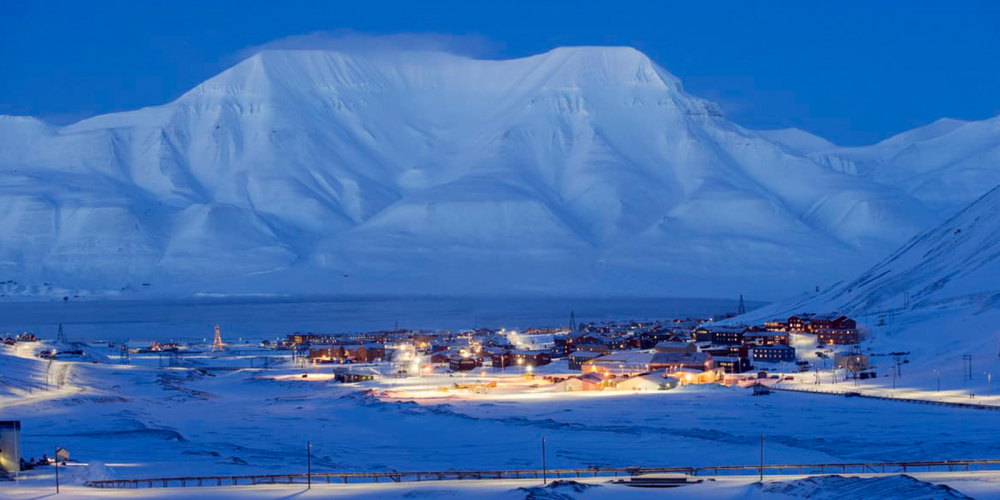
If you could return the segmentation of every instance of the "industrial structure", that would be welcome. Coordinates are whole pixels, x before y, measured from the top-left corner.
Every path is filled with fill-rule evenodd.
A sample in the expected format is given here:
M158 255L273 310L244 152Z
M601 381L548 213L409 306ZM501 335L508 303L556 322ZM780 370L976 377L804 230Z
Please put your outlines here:
M214 338L212 349L212 352L223 351L224 349L224 345L222 341L221 336L219 325L215 325Z

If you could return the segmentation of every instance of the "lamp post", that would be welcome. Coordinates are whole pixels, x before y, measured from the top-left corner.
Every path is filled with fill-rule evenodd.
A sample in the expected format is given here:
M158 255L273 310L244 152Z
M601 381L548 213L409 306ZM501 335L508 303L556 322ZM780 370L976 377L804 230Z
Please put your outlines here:
M521 372L522 376L523 374L523 363L524 359L520 357L518 358L517 359L517 363Z
M546 447L545 436L542 436L541 444L542 454L543 483L543 485L547 485L547 475L546 452Z
M937 380L937 392L940 392L940 370L936 368L934 370L935 374L936 372Z
M764 459L764 438L763 434L760 434L760 457L759 476L761 484L763 481Z

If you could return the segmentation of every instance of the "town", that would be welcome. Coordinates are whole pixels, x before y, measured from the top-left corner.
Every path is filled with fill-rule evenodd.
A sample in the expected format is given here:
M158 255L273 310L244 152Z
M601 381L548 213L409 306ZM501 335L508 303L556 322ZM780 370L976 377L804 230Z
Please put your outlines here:
M293 333L274 347L294 351L300 367L320 368L331 364L334 379L347 383L444 375L476 381L440 386L441 391L457 390L483 392L494 390L510 375L535 381L530 387L551 392L665 390L687 384L767 385L793 378L776 374L810 374L814 381L864 379L876 376L869 355L858 350L862 335L855 320L837 313L806 313L753 325L731 324L703 318L576 324L573 313L568 326L560 328L528 328L522 331L483 328L456 332L387 331L340 335ZM821 371L832 374L821 380Z
M183 391L184 379L242 374L252 380L283 385L292 384L313 393L340 387L391 401L477 398L528 401L542 399L658 393L683 387L716 385L749 389L747 395L767 395L774 387L862 380L877 376L867 354L858 349L864 337L855 320L837 313L805 313L755 324L742 324L735 313L716 318L685 317L675 319L577 322L574 311L565 326L512 329L425 330L397 328L359 333L296 332L280 338L226 341L219 325L202 341L153 340L140 346L125 342L72 340L71 332L59 325L55 339L41 339L32 333L8 334L0 347L15 359L42 361L46 367L42 373L7 368L0 390L26 396L78 390L71 379L75 364L100 365L115 371L129 367L153 375L165 391ZM64 447L52 457L20 456L22 420L0 421L7 444L0 453L3 474L9 476L40 468L78 463Z
M284 380L332 380L344 383L389 382L391 387L402 385L399 381L459 377L463 381L436 385L436 391L484 393L528 387L548 392L669 390L680 385L713 384L745 387L776 384L805 375L816 384L877 377L869 355L858 348L864 336L854 319L834 313L805 313L751 325L736 323L731 318L692 318L646 321L577 323L572 312L567 327L529 327L521 331L485 328L456 331L390 330L355 333L292 333L281 339L226 344L217 326L212 344L151 341L149 346L129 347L127 343L108 343L105 360L88 358L94 363L107 362L126 364L154 361L158 367L184 367L211 370L272 370ZM72 360L86 355L81 343L68 342L60 325L56 348L40 350L36 355L44 359ZM4 338L5 346L38 341L30 332Z

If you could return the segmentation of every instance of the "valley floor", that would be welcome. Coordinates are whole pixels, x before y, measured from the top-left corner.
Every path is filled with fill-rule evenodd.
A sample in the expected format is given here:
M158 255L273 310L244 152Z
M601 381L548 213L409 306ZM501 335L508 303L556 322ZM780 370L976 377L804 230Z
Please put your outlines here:
M787 392L752 398L745 389L716 386L688 386L669 391L545 393L515 373L497 376L511 384L530 384L518 391L483 394L444 393L436 389L462 379L439 375L429 378L344 385L332 380L330 367L206 372L187 368L160 368L155 357L133 359L133 365L118 365L105 347L94 349L81 361L43 361L33 356L34 350L19 345L0 354L0 368L5 384L0 393L0 420L21 419L23 457L39 457L61 445L79 462L62 469L62 479L76 498L136 495L143 497L185 497L196 490L99 492L81 487L86 480L183 476L275 474L306 471L306 443L311 441L313 472L419 470L534 469L541 467L540 442L546 438L548 468L656 466L740 465L758 464L762 433L767 463L816 463L990 458L1000 455L1000 430L996 425L997 412ZM464 497L468 487L504 497L520 483L503 481L418 485L323 487L305 496L366 498L397 492L402 496ZM37 498L54 483L50 466L26 472L18 483L0 483L0 497ZM210 497L283 498L299 494L300 486L282 488L197 490ZM722 487L712 496L749 496L749 478L730 478L712 485L684 487L684 493ZM232 353L222 356L204 355L203 365L248 364L245 357ZM984 492L980 480L996 480L1000 473L972 474L965 487ZM585 498L601 498L620 487L610 487L587 491ZM635 489L628 489L628 498L638 498ZM34 389L16 383L34 381ZM49 391L41 384L48 376Z

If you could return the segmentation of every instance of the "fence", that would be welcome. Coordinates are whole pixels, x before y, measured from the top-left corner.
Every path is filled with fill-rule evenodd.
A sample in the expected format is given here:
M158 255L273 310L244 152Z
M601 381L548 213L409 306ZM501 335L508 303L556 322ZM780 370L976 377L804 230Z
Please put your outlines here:
M956 472L1000 470L1000 459L975 459L971 460L805 464L726 465L716 466L603 468L455 471L370 472L328 472L261 475L218 476L99 480L86 482L86 486L97 488L131 489L164 487L244 486L279 484L304 484L308 482L342 483L417 482L422 481L506 479L550 478L634 476L661 473L680 473L696 476L775 474L821 475L832 474L872 474L923 472Z

